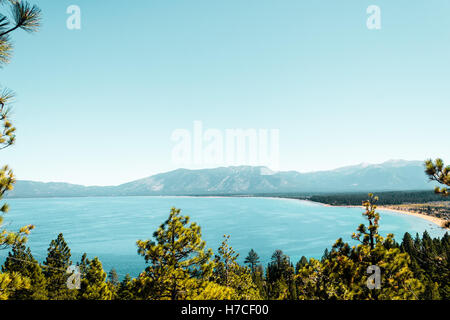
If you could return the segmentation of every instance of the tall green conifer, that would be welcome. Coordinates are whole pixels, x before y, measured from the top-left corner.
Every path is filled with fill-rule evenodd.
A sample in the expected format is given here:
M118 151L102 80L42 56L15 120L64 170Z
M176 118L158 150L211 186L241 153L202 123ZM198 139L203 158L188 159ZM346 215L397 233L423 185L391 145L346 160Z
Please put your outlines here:
M67 282L71 275L68 271L68 268L72 265L70 248L68 246L62 234L59 234L57 239L51 241L48 251L47 257L43 264L44 264L44 272L47 282L48 297L52 300L62 300L73 299L77 294L76 289L69 289Z
M81 288L79 291L79 295L80 299L85 300L111 300L113 297L113 293L106 282L107 275L104 271L101 263L97 257L92 260L87 260L87 266L86 271L82 278L81 283Z
M2 267L2 272L7 273L15 273L19 274L30 281L30 287L15 291L13 295L9 298L16 300L45 300L47 297L46 284L46 280L39 264L33 257L29 248L26 248L24 244L18 244L13 247Z
M143 256L149 265L137 280L137 286L140 297L147 299L170 299L175 300L188 298L199 293L205 287L211 276L215 264L211 261L212 250L205 250L205 243L201 238L201 228L195 223L190 223L190 218L187 216L182 216L179 209L172 208L169 217L159 228L153 235L155 240L137 241L138 253Z
M133 300L137 298L135 295L135 289L133 281L130 275L128 273L119 285L117 293L117 298L120 300Z
M216 282L222 286L232 289L234 293L232 298L239 300L256 300L261 299L258 288L253 281L251 270L238 264L237 259L239 256L228 243L230 236L224 235L224 239L218 250L218 253L215 258L215 262L216 264L214 272Z
M249 265L252 272L255 272L256 268L256 267L260 262L260 258L256 252L255 252L252 248L245 259L244 263Z

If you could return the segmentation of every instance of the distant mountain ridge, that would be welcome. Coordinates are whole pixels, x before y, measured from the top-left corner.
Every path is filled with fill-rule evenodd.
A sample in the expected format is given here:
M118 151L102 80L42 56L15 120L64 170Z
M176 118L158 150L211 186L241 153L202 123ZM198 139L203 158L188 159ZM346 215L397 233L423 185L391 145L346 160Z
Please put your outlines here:
M180 195L208 195L282 193L340 192L387 191L430 190L433 186L428 180L424 172L423 162L416 161L392 160L379 164L362 164L344 167L333 170L304 173L294 171L274 172L265 167L242 166L195 170L181 169L159 174L117 186L97 187L93 186L89 187L65 183L47 183L28 181L17 181L14 190L8 193L8 197L62 197L85 196L105 196Z

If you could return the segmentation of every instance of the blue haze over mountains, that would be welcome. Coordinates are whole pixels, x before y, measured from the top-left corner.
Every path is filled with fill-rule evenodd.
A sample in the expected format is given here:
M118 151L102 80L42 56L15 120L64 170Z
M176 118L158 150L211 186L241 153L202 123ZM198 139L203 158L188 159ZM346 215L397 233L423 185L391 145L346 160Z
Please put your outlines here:
M8 193L8 198L19 197L65 197L88 196L138 196L147 195L151 196L166 195L219 195L287 193L347 192L429 190L433 188L424 172L424 166L422 161L393 160L380 164L363 164L345 167L328 171L301 173L295 171L273 172L269 168L245 166L195 170L181 169L159 174L117 186L84 186L65 183L47 183L21 180L17 181L14 190Z

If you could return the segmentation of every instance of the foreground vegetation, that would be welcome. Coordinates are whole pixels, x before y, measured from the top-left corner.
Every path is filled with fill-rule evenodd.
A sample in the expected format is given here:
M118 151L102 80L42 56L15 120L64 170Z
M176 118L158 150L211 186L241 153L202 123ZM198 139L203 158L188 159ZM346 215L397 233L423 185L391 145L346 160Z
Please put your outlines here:
M12 44L10 36L15 31L21 29L27 32L33 32L37 30L40 24L40 11L38 7L29 5L27 2L15 0L0 0L0 7L7 5L10 12L10 18L0 12L0 68L4 65L10 62L12 54ZM11 90L0 85L0 150L7 148L14 144L16 140L15 129L10 118L11 108L10 108L14 95ZM0 207L0 249L13 245L20 245L25 243L27 236L34 226L25 226L17 232L12 232L3 228L3 214L8 213L9 207L5 202ZM10 273L0 273L0 299L7 297L6 288L12 285L16 288L29 285L27 278L22 276L15 272ZM0 201L8 190L12 190L15 179L13 172L9 167L5 165L0 170Z

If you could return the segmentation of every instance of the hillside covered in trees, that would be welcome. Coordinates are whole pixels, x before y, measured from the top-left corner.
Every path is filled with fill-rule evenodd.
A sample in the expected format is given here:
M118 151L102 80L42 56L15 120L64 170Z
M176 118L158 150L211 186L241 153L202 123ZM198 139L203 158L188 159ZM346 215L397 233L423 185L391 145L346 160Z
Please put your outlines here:
M446 198L439 195L432 191L397 191L393 192L384 192L376 193L380 196L379 205L393 205L417 203L439 202L444 201L450 201L450 198ZM332 194L320 194L307 197L300 197L298 198L308 199L312 201L332 205L360 205L367 197L367 193L334 193Z

